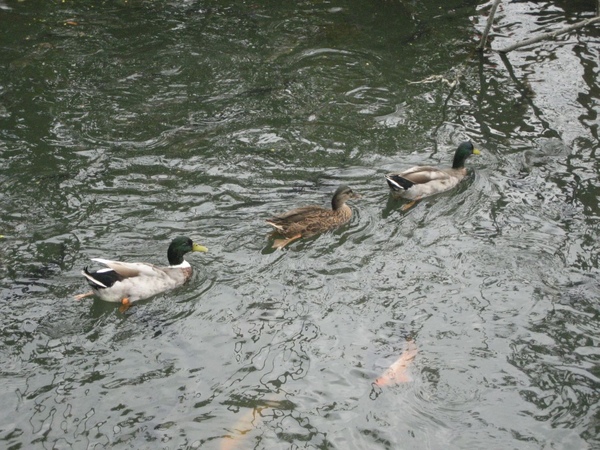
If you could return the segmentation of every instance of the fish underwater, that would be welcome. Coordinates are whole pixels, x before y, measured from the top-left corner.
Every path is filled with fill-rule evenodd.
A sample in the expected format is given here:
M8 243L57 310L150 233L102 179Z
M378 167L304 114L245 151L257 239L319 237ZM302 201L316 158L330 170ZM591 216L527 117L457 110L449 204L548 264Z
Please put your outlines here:
M268 408L278 409L280 408L289 409L289 402L274 400L263 400L261 405L250 409L240 417L233 427L231 432L227 435L223 437L219 450L234 450L251 448L246 441L251 431L257 427L262 421L262 411Z
M411 364L418 352L417 346L411 339L407 344L405 351L400 356L382 375L375 380L374 384L379 387L389 386L390 385L404 383L413 381L413 379L409 373L409 368Z

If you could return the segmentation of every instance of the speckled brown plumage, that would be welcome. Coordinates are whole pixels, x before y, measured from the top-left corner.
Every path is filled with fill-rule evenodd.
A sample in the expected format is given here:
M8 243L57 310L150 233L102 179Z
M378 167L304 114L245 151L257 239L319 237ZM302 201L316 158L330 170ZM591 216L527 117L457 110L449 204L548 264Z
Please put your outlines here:
M348 186L341 186L334 194L332 201L332 208L328 209L318 206L308 206L297 208L267 220L267 223L276 229L275 233L287 238L274 240L273 248L282 248L293 240L303 237L307 237L336 228L348 222L352 216L352 210L345 204L347 200L358 197Z

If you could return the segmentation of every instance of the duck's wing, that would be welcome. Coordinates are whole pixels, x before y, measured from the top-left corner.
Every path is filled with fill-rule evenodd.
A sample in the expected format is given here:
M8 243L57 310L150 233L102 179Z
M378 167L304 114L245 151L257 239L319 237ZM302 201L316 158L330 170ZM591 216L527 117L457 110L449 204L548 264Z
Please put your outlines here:
M158 275L160 271L158 267L148 263L142 263L136 262L130 263L108 260L100 258L93 258L92 260L100 263L108 267L113 270L123 278L127 278L143 276L153 277Z
M268 223L276 228L281 229L282 226L304 221L310 218L320 217L323 213L328 211L321 207L317 206L307 206L305 207L300 207L271 218L266 221Z
M88 281L91 286L98 288L108 288L114 285L115 283L124 279L125 278L110 268L106 268L91 272L90 272L86 266L81 273Z
M435 167L425 166L416 166L396 175L409 181L414 184L424 184L432 181L439 180L444 180L449 179L451 175L446 171Z

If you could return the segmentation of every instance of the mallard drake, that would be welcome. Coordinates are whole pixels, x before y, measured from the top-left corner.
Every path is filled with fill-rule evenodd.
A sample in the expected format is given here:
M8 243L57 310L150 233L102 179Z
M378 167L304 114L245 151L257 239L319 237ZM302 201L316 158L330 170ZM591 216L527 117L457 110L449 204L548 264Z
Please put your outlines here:
M467 158L471 155L479 155L480 151L474 148L473 144L469 141L460 144L457 149L454 156L453 164L451 168L439 168L427 166L416 166L396 174L389 174L385 175L386 180L394 196L412 200L412 201L403 207L404 210L408 209L414 205L416 201L428 196L446 191L456 186L466 175L467 171L464 165Z
M87 280L93 291L75 296L77 300L94 295L105 301L121 303L125 309L133 302L150 297L157 294L184 284L192 276L192 266L182 257L189 252L208 252L207 248L197 244L187 237L176 237L170 244L167 253L169 267L161 267L148 263L135 262L129 263L98 258L91 259L108 267L91 273L86 266L81 273Z
M335 192L332 199L332 208L328 209L318 206L308 206L297 208L269 219L266 222L277 230L272 234L279 234L285 237L285 239L276 239L273 244L272 248L282 248L293 241L302 237L307 237L339 227L349 221L352 215L352 211L346 203L349 199L360 197L347 186L342 185Z

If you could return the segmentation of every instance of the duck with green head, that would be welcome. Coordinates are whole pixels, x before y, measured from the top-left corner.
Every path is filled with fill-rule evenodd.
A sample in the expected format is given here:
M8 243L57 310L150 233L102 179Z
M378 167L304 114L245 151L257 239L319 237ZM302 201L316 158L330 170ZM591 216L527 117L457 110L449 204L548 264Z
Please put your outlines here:
M129 263L98 258L91 259L108 267L90 273L87 267L82 271L93 291L75 296L77 300L94 295L105 301L121 303L125 309L133 302L148 298L162 292L182 285L192 277L192 267L184 258L185 254L191 252L208 252L207 248L197 244L187 237L176 237L171 243L167 252L169 267L160 267L149 263L135 262Z
M307 237L339 227L349 221L352 215L352 210L346 203L349 199L360 198L349 186L342 185L335 192L332 199L332 208L329 209L318 206L307 206L294 209L280 215L270 218L266 222L275 228L274 234L282 235L285 239L275 239L272 247L281 249L298 238Z
M413 206L417 201L425 197L446 191L458 185L461 180L466 176L467 172L465 165L467 158L472 155L479 155L480 151L474 148L473 144L469 141L460 144L457 149L454 156L453 164L451 168L439 168L427 166L416 166L408 169L400 173L389 174L385 175L386 181L394 196L411 200L411 202L404 206L402 210L406 210Z

